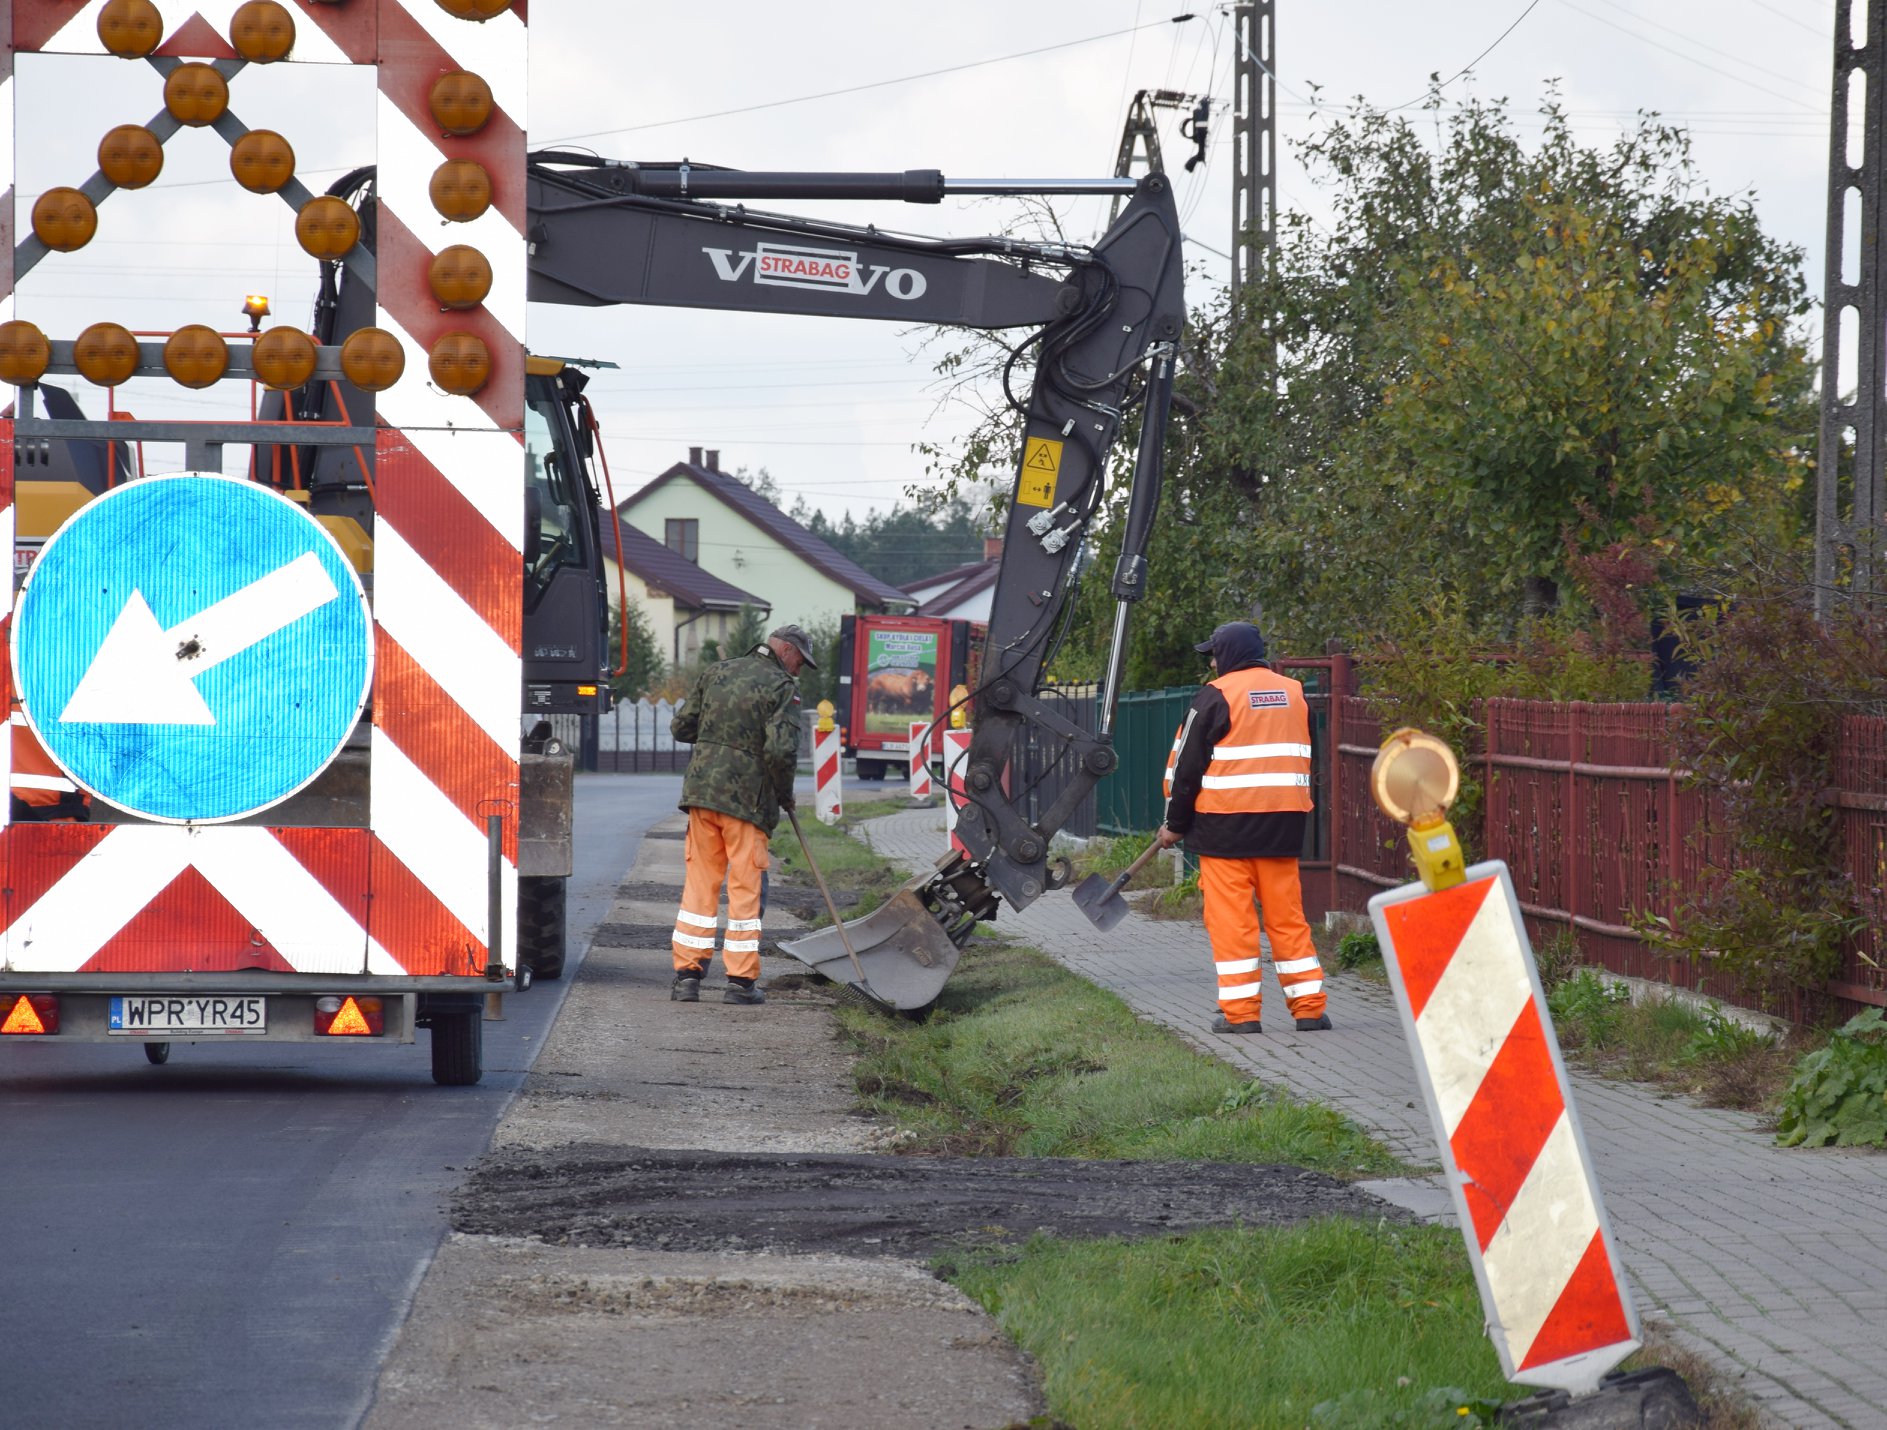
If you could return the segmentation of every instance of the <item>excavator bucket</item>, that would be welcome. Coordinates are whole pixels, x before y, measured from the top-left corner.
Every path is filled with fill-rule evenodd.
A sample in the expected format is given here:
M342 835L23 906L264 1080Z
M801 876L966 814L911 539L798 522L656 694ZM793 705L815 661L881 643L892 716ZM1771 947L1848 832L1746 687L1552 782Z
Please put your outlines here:
M957 963L960 951L914 891L913 884L905 887L867 917L844 924L859 966L856 971L837 928L832 926L777 945L780 950L795 957L826 979L851 986L873 1003L907 1012L922 1009L935 1001Z

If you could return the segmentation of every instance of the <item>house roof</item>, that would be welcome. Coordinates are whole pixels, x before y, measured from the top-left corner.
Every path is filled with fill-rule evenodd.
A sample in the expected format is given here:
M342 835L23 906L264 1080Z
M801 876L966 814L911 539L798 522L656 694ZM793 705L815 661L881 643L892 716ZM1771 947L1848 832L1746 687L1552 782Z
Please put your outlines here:
M999 574L1000 562L992 560L961 569L954 574L963 578L925 598L916 611L920 615L936 615L948 612L970 597L993 587Z
M621 536L624 568L649 585L670 594L680 605L701 610L737 610L745 604L770 613L770 603L715 576L616 515L616 524ZM603 541L603 556L614 561L616 554L614 538L606 532Z
M919 593L932 593L960 583L984 571L986 567L993 569L995 562L987 559L980 560L912 580L903 588L907 594L922 599Z
M910 607L913 598L865 570L733 476L694 462L678 462L620 504L626 509L667 484L679 480L690 480L771 536L810 565L871 604Z

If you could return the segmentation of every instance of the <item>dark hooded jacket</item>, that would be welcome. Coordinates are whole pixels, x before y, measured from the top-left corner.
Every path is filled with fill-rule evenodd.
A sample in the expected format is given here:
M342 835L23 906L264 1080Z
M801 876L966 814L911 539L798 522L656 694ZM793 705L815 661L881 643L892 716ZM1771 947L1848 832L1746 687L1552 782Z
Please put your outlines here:
M1181 742L1173 769L1172 787L1164 823L1183 838L1188 852L1203 857L1236 858L1298 858L1303 852L1308 814L1297 810L1241 813L1200 813L1194 808L1215 745L1221 743L1232 727L1232 717L1223 691L1210 683L1199 691L1181 728ZM1242 670L1267 665L1265 642L1255 625L1230 623L1214 632L1211 651L1220 679Z

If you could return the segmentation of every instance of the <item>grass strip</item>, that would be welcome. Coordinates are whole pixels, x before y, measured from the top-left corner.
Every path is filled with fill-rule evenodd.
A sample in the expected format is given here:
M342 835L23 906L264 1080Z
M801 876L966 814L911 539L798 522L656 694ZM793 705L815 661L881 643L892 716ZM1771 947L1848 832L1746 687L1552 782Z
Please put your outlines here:
M885 858L843 831L844 827L828 827L808 810L799 811L799 823L821 871L848 921L870 912L905 882L904 876L886 864ZM790 825L784 820L771 841L773 878L810 887L817 883ZM831 922L816 894L809 926L820 927ZM858 894L858 902L848 906L842 899L845 893Z
M928 1022L895 1022L863 1008L840 1006L839 1022L860 1054L853 1073L866 1106L899 1125L904 1151L952 1154L1217 1161L1297 1165L1347 1177L1391 1175L1403 1170L1396 1158L1341 1114L1322 1104L1301 1102L1193 1049L1167 1028L1138 1019L1120 998L1067 971L1039 951L980 938L969 946Z
M1052 1415L1083 1430L1135 1427L1385 1427L1472 1426L1490 1422L1497 1403L1530 1393L1505 1382L1482 1325L1483 1315L1458 1231L1332 1219L1283 1228L1210 1230L1145 1241L1058 1242L1039 1238L1017 1254L953 1258L938 1269L980 1302L1040 1365Z

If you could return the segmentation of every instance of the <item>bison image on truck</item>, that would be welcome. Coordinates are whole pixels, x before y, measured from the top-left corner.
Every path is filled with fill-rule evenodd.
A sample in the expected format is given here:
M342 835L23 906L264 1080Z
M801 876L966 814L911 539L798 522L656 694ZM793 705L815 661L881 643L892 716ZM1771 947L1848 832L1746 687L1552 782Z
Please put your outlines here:
M948 713L950 689L971 683L985 627L981 623L923 617L868 614L842 617L838 708L845 726L845 753L854 757L860 780L881 780L888 772L908 773L908 729L913 719L939 721ZM933 733L929 752L934 758L941 753L941 737Z

